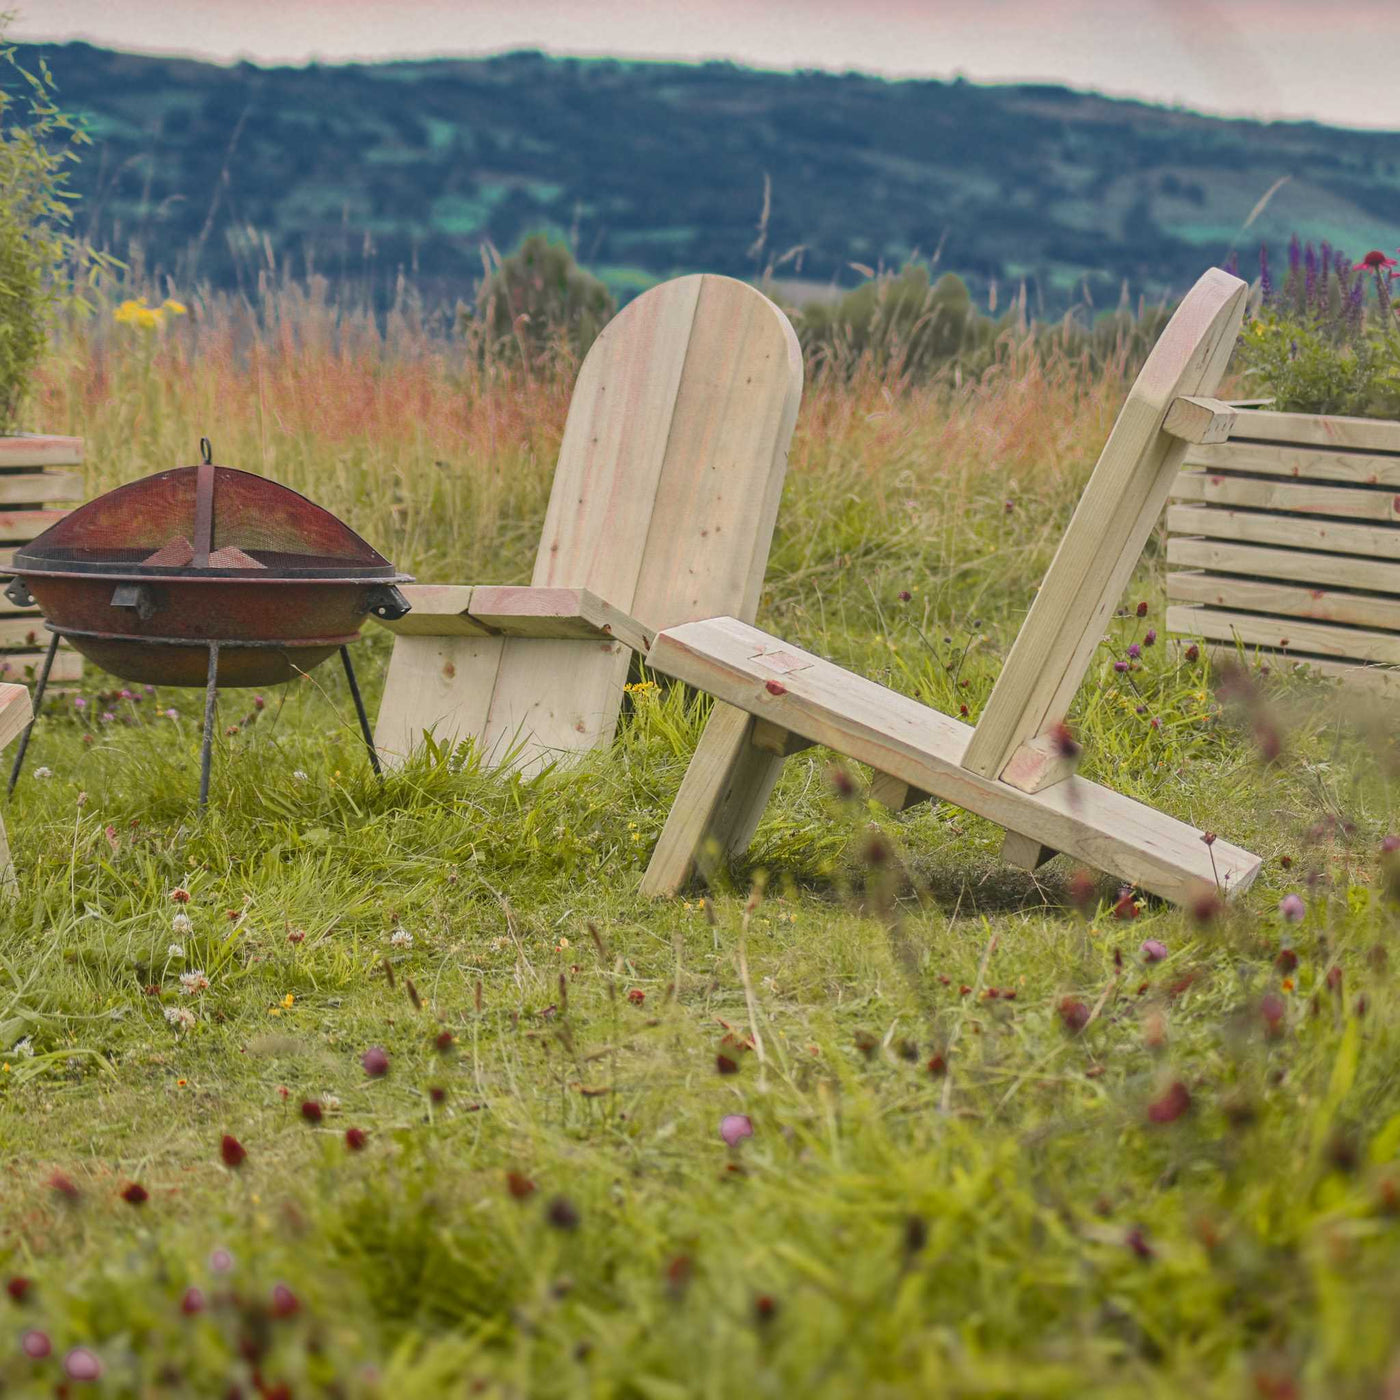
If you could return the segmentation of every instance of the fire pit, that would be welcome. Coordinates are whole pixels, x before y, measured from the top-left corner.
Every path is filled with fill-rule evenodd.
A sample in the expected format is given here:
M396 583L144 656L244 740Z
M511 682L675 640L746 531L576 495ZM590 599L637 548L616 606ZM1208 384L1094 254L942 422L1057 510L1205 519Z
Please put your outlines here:
M199 464L156 474L118 488L79 508L15 552L11 566L15 579L4 592L18 606L39 605L52 636L33 698L36 716L60 637L108 672L132 682L206 688L199 805L207 802L217 689L268 685L291 680L339 650L373 768L380 767L348 650L367 614L392 622L410 611L397 583L411 581L336 517L294 491L265 478L214 464L205 438ZM11 791L19 777L31 730L25 730L10 776Z

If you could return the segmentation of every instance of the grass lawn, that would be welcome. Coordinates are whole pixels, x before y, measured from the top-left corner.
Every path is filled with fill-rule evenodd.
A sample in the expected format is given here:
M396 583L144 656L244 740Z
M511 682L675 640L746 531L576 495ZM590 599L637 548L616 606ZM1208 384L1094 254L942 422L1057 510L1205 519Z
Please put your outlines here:
M0 1277L0 1394L37 1395L116 1396L1000 1396L1376 1396L1396 1381L1400 1322L1396 918L1380 843L1395 828L1396 726L1331 687L1272 675L1226 691L1158 639L1126 675L1113 669L1163 616L1159 555L1150 552L1072 714L1089 773L1265 855L1265 872L1238 907L1180 911L1089 881L1062 857L1034 876L999 865L996 828L941 805L894 816L833 786L831 754L792 758L745 867L709 900L641 901L635 887L703 721L704 702L641 676L613 749L529 782L481 771L470 753L430 754L378 786L368 772L341 677L329 664L283 693L225 692L210 812L196 815L198 693L117 696L97 674L42 722L7 818L23 892L0 926ZM975 718L1124 392L1121 380L1027 367L1016 377L892 393L866 380L808 390L759 622L944 708ZM46 426L87 435L92 489L189 459L203 431L221 459L303 488L423 578L516 581L527 573L569 385L489 379L420 344L394 350L318 333L313 312L240 348L232 315L158 343L93 338L59 350L40 399ZM389 637L368 629L359 664L373 712Z

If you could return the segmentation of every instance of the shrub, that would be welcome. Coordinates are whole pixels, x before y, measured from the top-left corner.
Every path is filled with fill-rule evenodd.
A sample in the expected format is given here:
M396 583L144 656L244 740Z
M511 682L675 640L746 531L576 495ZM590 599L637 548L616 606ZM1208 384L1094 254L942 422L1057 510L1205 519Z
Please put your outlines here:
M1375 251L1357 264L1324 242L1318 249L1295 238L1290 243L1288 269L1281 287L1274 284L1266 246L1260 253L1260 309L1243 334L1240 354L1246 382L1282 411L1400 418L1400 325L1390 293L1392 260Z
M523 351L532 361L561 343L575 356L583 356L616 309L614 300L604 283L578 266L570 250L563 244L552 242L542 233L528 236L516 251L500 259L478 288L475 315L479 327L498 349Z
M55 83L46 65L41 64L37 75L18 65L14 47L5 41L6 16L0 14L0 431L13 425L44 344L48 320L55 310L76 300L74 272L85 271L95 278L111 260L83 248L68 231L72 197L67 190L67 166L77 158L77 149L90 138L54 101Z

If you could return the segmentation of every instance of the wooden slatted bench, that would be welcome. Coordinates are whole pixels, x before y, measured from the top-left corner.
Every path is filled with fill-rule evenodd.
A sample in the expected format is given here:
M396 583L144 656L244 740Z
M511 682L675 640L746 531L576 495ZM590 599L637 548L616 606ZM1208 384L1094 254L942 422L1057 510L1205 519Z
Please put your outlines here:
M1353 683L1400 695L1400 640L1400 423L1240 408L1201 399L1199 412L1215 414L1217 432L1193 444L1174 483L1167 515L1169 561L1167 631L1178 638L1200 639L1215 656L1236 654L1237 646Z
M15 547L36 537L68 513L67 506L83 500L84 482L80 468L83 458L83 441L77 437L25 434L0 437L0 591L9 583L8 567ZM48 638L38 608L19 609L0 593L0 681L32 683L43 658ZM60 645L50 677L51 682L70 682L82 679L83 657L65 645Z

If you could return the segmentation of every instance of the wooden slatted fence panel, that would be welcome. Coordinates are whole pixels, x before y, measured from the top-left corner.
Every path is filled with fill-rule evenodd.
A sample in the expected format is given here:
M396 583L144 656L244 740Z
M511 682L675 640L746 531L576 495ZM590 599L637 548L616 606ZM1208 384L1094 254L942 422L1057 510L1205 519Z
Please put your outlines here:
M83 441L78 437L21 434L0 437L0 591L9 583L11 576L5 572L15 548L40 534L83 500ZM49 639L38 609L18 609L0 595L0 680L33 685ZM70 683L83 679L83 657L62 643L50 678L53 683Z
M1363 686L1396 692L1400 685L1400 579L1400 422L1283 413L1238 405L1242 409L1227 442L1190 446L1173 488L1168 512L1168 632L1184 639L1204 639L1211 654L1223 657L1239 646Z

